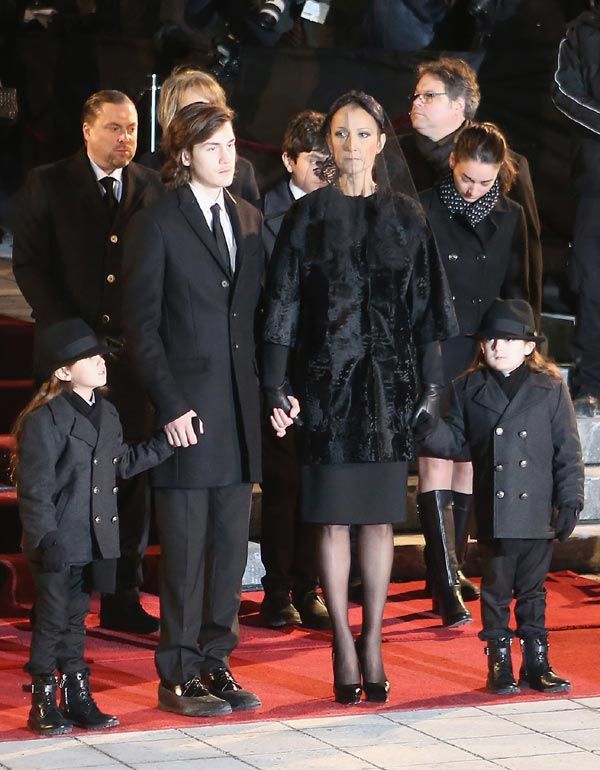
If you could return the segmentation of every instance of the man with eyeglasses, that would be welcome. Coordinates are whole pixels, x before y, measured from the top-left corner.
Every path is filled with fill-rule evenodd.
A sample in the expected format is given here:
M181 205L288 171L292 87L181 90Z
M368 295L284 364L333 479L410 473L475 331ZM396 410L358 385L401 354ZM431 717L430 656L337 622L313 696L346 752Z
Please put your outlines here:
M123 235L133 213L158 200L164 190L158 174L132 162L137 146L138 117L134 103L121 91L107 90L92 94L84 104L82 112L82 131L85 146L72 157L31 170L17 200L12 267L19 287L31 307L37 330L47 324L71 317L83 318L100 338L108 338L119 350L107 358L110 399L118 407L126 439L131 442L143 440L152 429L151 410L122 339L121 274ZM141 563L148 540L150 519L149 490L144 473L112 490L118 497L121 553L117 566L117 594L102 596L100 623L105 628L149 634L158 630L158 619L144 611L140 603L138 587L141 581Z
M442 179L449 171L448 161L457 133L474 118L480 101L480 91L476 73L466 62L457 58L444 57L421 63L417 68L417 83L411 101L410 116L413 132L399 138L418 192L430 188ZM538 324L541 310L542 288L542 254L540 238L540 224L528 162L523 156L511 151L511 157L517 169L517 178L508 196L523 206L527 223L529 260L529 283L530 299Z

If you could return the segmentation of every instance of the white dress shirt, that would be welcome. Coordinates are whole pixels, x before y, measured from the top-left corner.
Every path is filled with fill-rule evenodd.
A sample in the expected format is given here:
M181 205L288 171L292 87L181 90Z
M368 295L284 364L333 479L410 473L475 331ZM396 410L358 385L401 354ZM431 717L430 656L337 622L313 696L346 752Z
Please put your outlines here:
M96 164L94 160L88 155L89 160L97 181L98 182L98 186L103 196L107 194L105 189L99 182L100 179L107 177L113 178L115 181L113 184L113 190L116 200L120 202L123 190L123 184L122 180L123 168L117 168L110 174L108 174Z
M232 272L235 272L237 247L230 218L227 209L225 205L223 189L220 190L218 196L215 198L208 197L205 192L192 182L189 185L209 227L212 233L212 225L213 217L211 207L218 202L220 209L220 220L225 237L230 257Z
M305 196L307 194L303 190L293 183L290 178L288 183L290 191L295 201Z

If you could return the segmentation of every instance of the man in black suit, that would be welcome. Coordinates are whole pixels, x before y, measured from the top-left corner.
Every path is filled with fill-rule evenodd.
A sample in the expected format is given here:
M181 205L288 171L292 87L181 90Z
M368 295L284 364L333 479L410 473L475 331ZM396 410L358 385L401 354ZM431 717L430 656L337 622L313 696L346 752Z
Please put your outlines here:
M177 112L165 134L167 162L163 171L171 189L160 201L133 217L125 246L126 337L141 376L172 447L184 447L153 473L154 499L161 545L161 636L155 659L160 678L158 708L191 716L207 716L258 707L260 700L234 680L228 659L239 640L238 614L242 579L246 561L252 482L260 481L260 412L254 329L259 306L264 263L260 212L249 203L235 200L224 188L230 186L235 168L235 140L231 123L233 114L227 107L194 103Z
M265 593L259 615L262 625L274 628L297 624L322 630L330 628L329 616L323 601L316 591L317 585L316 555L317 551L316 527L300 522L299 508L300 492L300 470L293 432L288 432L284 438L277 438L269 422L263 422L263 471L261 525L261 557L266 573L262 580ZM326 159L328 153L321 130L325 115L308 109L294 116L286 128L282 148L282 161L289 175L264 195L262 206L264 219L263 236L268 258L272 252L285 215L295 200L326 184L318 173L318 164Z
M110 395L121 416L126 439L135 442L145 439L151 426L150 404L141 396L142 389L132 366L122 335L121 267L123 234L128 221L135 212L157 200L164 191L158 175L131 162L136 150L138 121L135 106L126 95L118 91L101 91L90 96L83 107L82 118L85 147L67 159L34 169L29 175L17 203L13 261L14 273L20 289L32 308L37 328L71 317L81 317L104 339L109 338L119 351L107 359ZM139 601L142 559L148 542L150 515L147 480L142 476L120 484L118 495L120 517L121 557L118 562L117 593L113 596L103 595L100 620L103 627L149 634L158 629L158 620L145 612Z
M464 61L457 58L443 57L436 60L423 62L417 68L417 79L410 115L413 132L399 138L416 187L419 192L431 187L449 173L448 160L453 147L456 135L474 117L479 105L480 93L476 72ZM530 301L538 326L542 301L542 252L540 238L541 227L528 162L523 156L511 150L510 154L517 171L515 182L508 195L522 206L526 217L528 241Z

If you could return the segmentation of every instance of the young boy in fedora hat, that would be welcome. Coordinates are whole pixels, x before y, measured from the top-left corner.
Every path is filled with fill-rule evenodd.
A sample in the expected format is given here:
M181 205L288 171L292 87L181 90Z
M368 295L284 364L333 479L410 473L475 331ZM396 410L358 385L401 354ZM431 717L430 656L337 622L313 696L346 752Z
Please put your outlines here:
M35 588L35 609L29 659L25 667L32 677L32 704L27 725L36 733L50 735L69 733L74 726L95 730L117 726L117 718L100 712L89 690L89 672L83 660L85 620L89 610L89 590L114 591L115 571L99 569L100 565L115 567L110 561L120 556L116 477L127 478L160 463L173 453L163 433L133 447L123 443L121 425L115 407L95 391L106 384L106 368L103 355L110 352L82 319L70 318L44 328L37 337L34 358L35 375L43 384L15 422L16 449L12 459L13 476L17 485L23 534L22 547L31 564ZM56 672L61 673L61 708L56 706Z
M473 365L453 383L451 404L447 416L433 429L424 419L416 428L424 448L450 457L467 444L473 457L476 524L482 571L481 598L483 629L478 636L487 643L485 651L488 656L488 690L501 695L520 692L513 675L510 646L514 633L509 629L511 599L515 598L516 635L520 638L523 658L519 683L545 693L569 691L570 683L555 674L548 661L548 644L545 620L546 596L544 585L551 560L553 539L565 540L571 535L583 506L584 472L581 449L572 403L566 386L556 366L542 356L536 345L545 339L535 334L533 312L525 300L495 300L484 316L476 337L481 345Z

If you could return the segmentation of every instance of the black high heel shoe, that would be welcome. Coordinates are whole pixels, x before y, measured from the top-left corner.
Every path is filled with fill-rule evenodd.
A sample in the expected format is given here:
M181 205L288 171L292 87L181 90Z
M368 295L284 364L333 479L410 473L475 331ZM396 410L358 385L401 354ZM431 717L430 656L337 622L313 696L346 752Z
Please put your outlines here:
M335 653L332 649L332 656L334 680L333 688L335 701L344 705L355 705L360 703L363 689L360 683L354 684L342 684L335 681Z
M377 682L368 682L363 678L362 685L367 701L385 703L388 699L391 686L387 678ZM361 669L361 673L364 669L362 637L358 637L355 642L355 646Z

